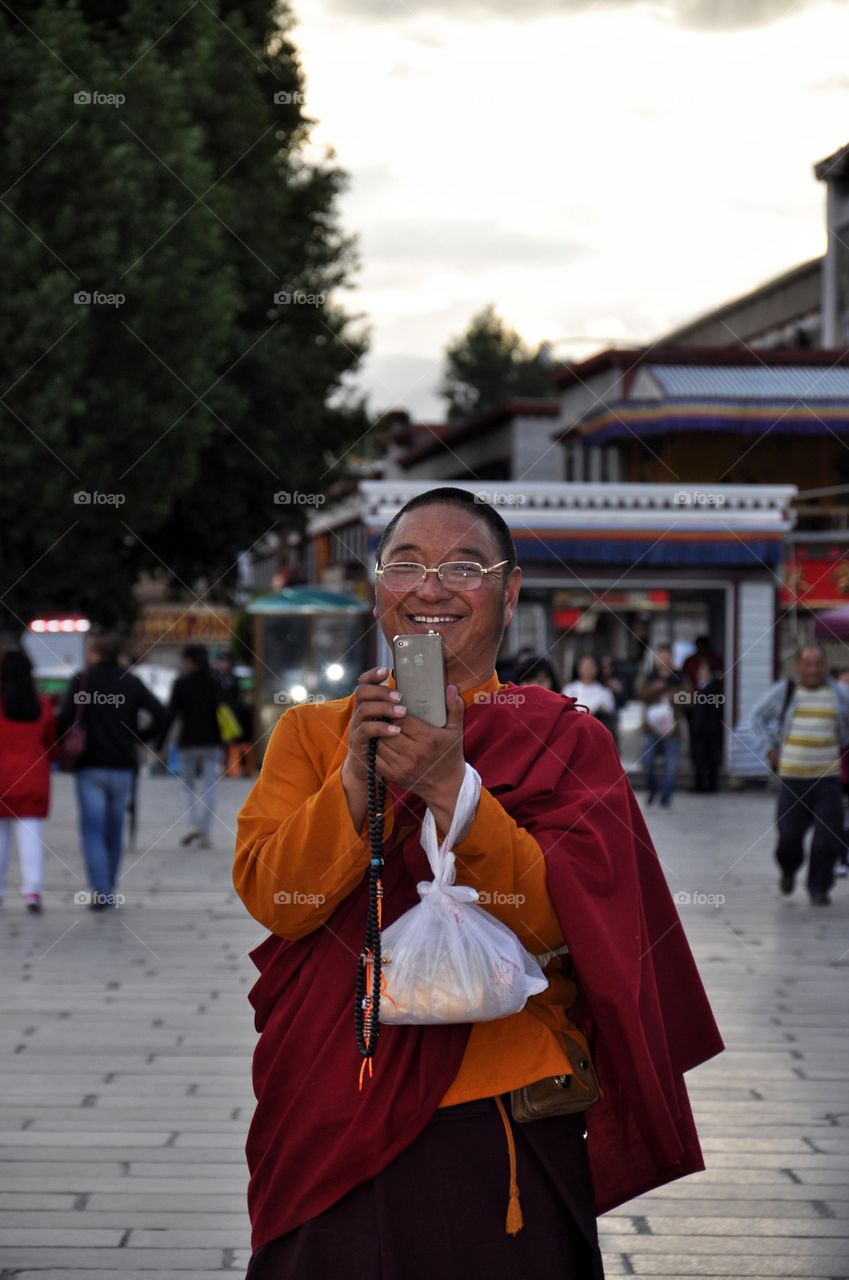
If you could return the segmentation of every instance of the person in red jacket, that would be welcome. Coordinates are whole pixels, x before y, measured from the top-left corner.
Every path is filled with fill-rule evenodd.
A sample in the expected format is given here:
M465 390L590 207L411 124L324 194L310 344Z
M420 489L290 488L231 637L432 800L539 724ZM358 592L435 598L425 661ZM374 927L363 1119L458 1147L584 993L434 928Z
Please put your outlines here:
M48 697L36 693L30 660L23 651L9 650L0 657L0 903L3 895L6 869L11 849L13 826L16 834L21 873L21 891L29 911L36 914L42 911L43 844L42 829L49 810L50 788L50 764L56 740L55 719Z

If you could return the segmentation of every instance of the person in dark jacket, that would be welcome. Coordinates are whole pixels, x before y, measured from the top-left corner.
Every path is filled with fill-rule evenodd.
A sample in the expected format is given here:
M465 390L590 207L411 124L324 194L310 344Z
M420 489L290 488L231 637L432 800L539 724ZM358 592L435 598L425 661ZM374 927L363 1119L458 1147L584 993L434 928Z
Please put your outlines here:
M56 735L55 719L49 698L36 692L29 657L21 650L9 650L0 657L0 905L3 897L6 870L11 849L13 827L16 835L21 877L20 890L28 911L35 914L41 913L44 851L42 832L49 808L50 788L50 763Z
M187 801L187 829L179 842L185 847L197 841L200 848L211 848L210 830L215 808L215 797L221 760L221 737L217 715L219 704L223 701L219 683L211 669L206 649L200 644L188 644L182 651L183 674L176 679L172 689L168 712L168 726L179 719L180 724L178 742L181 763L180 770Z
M58 716L58 733L60 741L78 720L85 731L85 747L73 766L79 812L81 841L91 892L88 906L97 911L116 904L115 892L123 849L125 817L137 766L137 746L163 733L167 723L166 709L140 679L119 664L122 641L116 634L93 637L88 646L89 665L69 682ZM146 711L151 721L144 729L140 727L139 712Z
M722 683L706 660L696 667L693 679L692 700L688 716L690 739L690 750L693 768L693 791L712 793L719 790L719 770L722 756L723 730L723 704Z

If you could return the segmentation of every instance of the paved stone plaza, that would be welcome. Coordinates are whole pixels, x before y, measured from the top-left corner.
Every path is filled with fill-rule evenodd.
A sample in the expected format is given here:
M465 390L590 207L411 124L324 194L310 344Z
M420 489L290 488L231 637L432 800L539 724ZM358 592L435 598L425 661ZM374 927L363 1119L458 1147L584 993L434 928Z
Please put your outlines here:
M263 936L230 890L230 858L235 814L249 784L223 780L215 850L180 850L177 840L181 796L173 779L143 779L138 847L125 858L121 910L95 914L74 903L74 893L84 888L70 779L60 776L55 786L44 916L28 917L17 897L14 866L0 925L3 1050L0 1180L0 1280L147 1280L206 1280L224 1273L243 1277L249 1253L243 1142L251 1111L250 1056L254 1035L246 994L256 973L246 954ZM789 900L779 897L772 861L773 798L760 791L712 797L680 796L674 814L651 814L649 821L730 1051L689 1077L708 1171L632 1202L601 1220L609 1276L849 1278L849 883L839 882L830 908L811 908L802 890Z

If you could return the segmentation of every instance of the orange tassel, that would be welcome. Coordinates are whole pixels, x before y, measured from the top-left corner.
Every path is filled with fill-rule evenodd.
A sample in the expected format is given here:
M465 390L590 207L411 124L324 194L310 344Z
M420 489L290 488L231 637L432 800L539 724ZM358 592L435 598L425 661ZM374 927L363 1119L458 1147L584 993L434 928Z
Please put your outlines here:
M510 1180L508 1205L506 1219L506 1232L514 1236L524 1227L524 1221L519 1200L520 1194L517 1179L517 1164L514 1138L507 1114L500 1097L495 1095L494 1100L501 1116L507 1138Z
M372 1058L362 1060L359 1077L358 1091L362 1092L366 1066L368 1066L369 1078L373 1078Z

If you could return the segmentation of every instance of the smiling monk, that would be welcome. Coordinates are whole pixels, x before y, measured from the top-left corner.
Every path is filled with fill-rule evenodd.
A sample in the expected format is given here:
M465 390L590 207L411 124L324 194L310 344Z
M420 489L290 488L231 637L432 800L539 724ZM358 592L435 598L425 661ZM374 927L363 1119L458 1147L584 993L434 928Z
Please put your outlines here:
M704 1168L682 1073L720 1051L722 1044L654 849L608 730L568 699L542 688L499 685L493 665L522 580L510 531L496 511L463 490L443 487L413 498L389 524L378 547L375 615L386 637L436 630L445 638L448 724L436 729L408 714L385 669L366 671L349 699L286 711L273 732L259 778L240 813L233 882L246 908L271 934L251 955L261 974L250 995L260 1036L253 1063L257 1106L247 1141L253 1249L247 1280L431 1280L487 1274L488 1280L599 1280L603 1275L595 1215L653 1187ZM382 1025L371 1079L358 1089L360 1061L354 1035L353 992L368 903L367 750L377 737L377 771L387 784L383 879L383 927L417 903L416 883L432 878L419 838L425 809L448 831L467 762L483 780L475 816L456 850L458 882L479 889L485 909L511 928L543 966L550 985L518 1013L497 1021L435 1026ZM602 1094L587 1110L522 1119L515 1092L544 1081L543 1092L592 1097L592 1062Z

